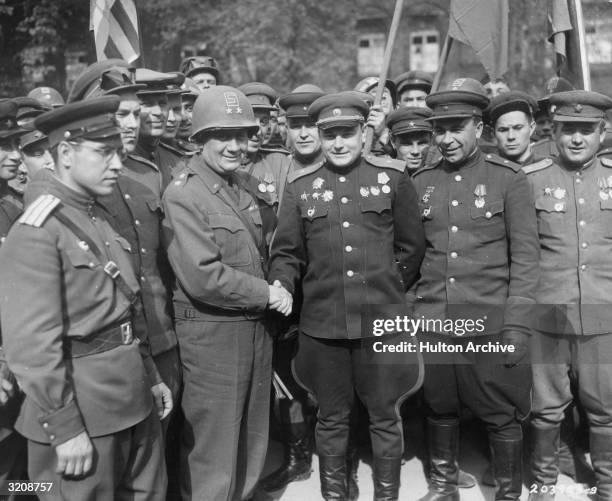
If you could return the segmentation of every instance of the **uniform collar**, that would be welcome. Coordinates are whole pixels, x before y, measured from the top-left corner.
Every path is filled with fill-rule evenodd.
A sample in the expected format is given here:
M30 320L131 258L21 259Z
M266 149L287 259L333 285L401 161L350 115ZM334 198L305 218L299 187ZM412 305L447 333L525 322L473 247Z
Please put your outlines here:
M61 199L64 204L69 205L85 212L90 213L96 204L96 200L91 196L82 194L72 189L59 180L57 177L53 176L49 180L47 187L47 192Z
M466 159L462 162L457 164L452 164L444 160L445 170L454 171L461 169L466 169L471 167L480 163L483 157L483 153L479 147L476 147L475 151Z

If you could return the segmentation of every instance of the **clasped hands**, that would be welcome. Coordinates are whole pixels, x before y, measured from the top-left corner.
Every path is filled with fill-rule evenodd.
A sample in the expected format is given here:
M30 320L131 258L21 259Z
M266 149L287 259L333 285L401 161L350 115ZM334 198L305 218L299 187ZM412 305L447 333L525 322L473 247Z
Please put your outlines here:
M292 310L293 297L281 284L279 280L275 280L272 285L269 285L269 297L268 306L269 308L277 311L285 316L289 316Z

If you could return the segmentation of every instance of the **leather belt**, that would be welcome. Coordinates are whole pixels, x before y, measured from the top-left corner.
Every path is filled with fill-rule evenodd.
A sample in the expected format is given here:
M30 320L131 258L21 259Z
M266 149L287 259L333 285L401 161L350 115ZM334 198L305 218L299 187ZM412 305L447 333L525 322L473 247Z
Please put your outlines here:
M65 358L77 358L91 355L107 351L122 345L128 345L135 341L140 342L134 335L131 321L127 321L119 324L115 324L90 335L82 337L69 337L64 340L64 348Z

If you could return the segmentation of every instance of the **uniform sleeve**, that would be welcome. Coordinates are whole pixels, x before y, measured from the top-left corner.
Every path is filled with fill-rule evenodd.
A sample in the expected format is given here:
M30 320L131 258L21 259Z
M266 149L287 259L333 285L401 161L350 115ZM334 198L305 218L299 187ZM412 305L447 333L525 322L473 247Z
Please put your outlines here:
M507 191L505 205L507 236L509 244L510 272L507 304L505 309L504 324L504 330L518 330L526 333L530 332L531 320L539 276L539 244L535 206L530 186L526 176L523 172L519 172Z
M266 308L269 297L269 289L266 281L227 265L223 263L220 249L215 240L214 232L195 203L191 202L189 196L180 191L168 190L164 197L165 220L163 226L163 235L169 261L177 280L189 296L198 301L215 307L232 310L245 310L260 311Z
M416 190L408 172L405 172L400 179L398 186L393 208L395 241L394 240L395 257L400 269L406 290L410 289L416 281L419 275L419 269L425 253L425 236L418 205L418 198Z
M73 384L67 374L63 351L63 339L62 266L54 238L43 228L36 228L24 225L14 227L0 250L0 309L3 339L8 363L24 393L42 410L39 420L52 445L61 444L85 430L84 422L74 396Z
M279 280L286 289L293 294L302 271L307 261L304 235L301 216L295 193L295 184L287 183L278 214L278 225L271 246L271 257L269 273L269 282Z

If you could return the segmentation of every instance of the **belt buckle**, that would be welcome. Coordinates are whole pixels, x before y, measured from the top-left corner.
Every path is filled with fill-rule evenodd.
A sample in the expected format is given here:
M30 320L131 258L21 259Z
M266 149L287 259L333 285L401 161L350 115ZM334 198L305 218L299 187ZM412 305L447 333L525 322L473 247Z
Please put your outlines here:
M131 322L126 322L122 324L121 323L120 329L121 327L122 344L126 345L131 344L134 338L133 337L132 326Z
M116 263L115 262L111 260L112 261L108 261L104 267L104 272L109 275L112 279L116 279L120 274L120 270Z

